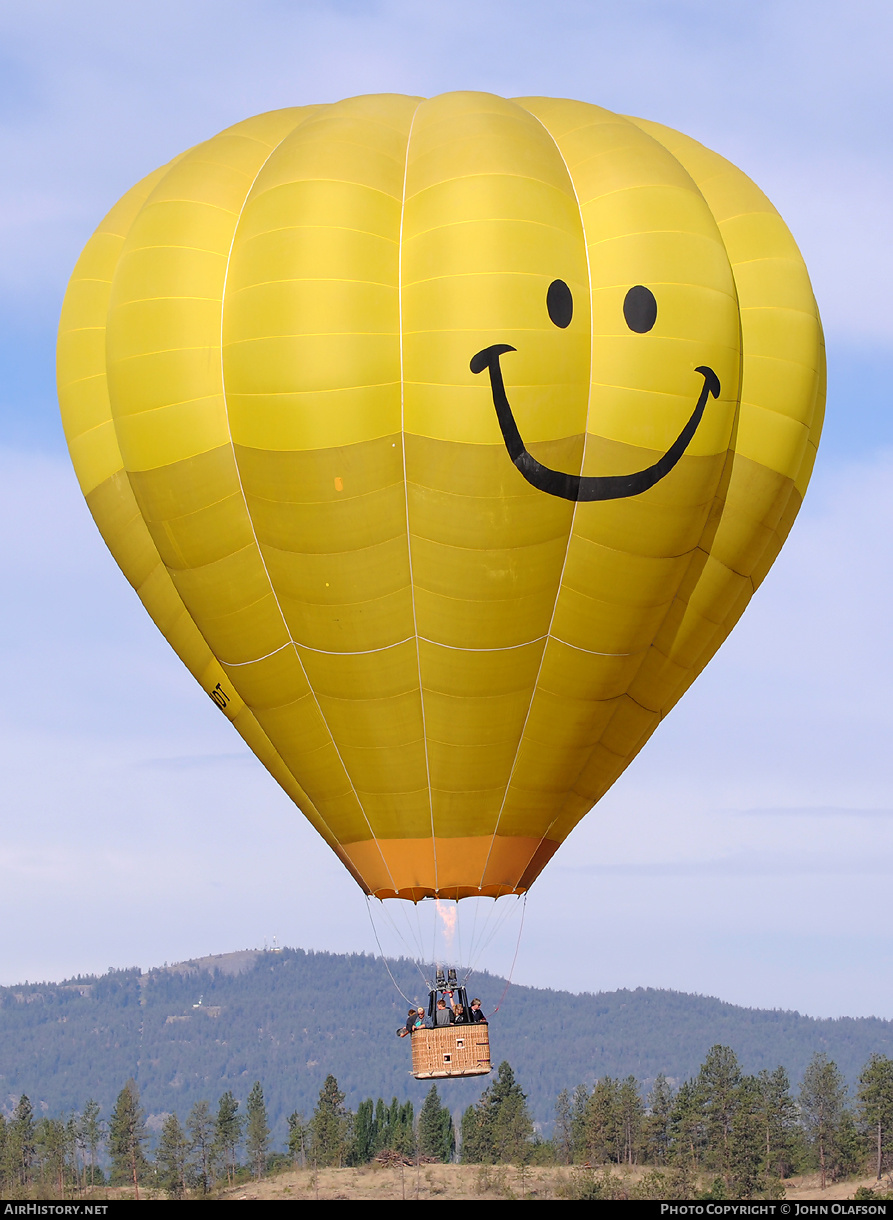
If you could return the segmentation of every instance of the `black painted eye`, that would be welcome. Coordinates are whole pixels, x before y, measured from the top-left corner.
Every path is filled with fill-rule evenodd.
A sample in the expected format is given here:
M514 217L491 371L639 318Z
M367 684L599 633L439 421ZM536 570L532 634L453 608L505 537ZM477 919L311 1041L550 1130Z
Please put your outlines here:
M657 315L657 302L652 292L640 284L629 289L624 300L623 309L624 317L629 328L636 333L645 333L651 330L655 324Z
M565 328L570 324L573 314L573 300L571 292L567 284L560 280L555 280L549 286L546 299L547 308L551 321L560 328Z

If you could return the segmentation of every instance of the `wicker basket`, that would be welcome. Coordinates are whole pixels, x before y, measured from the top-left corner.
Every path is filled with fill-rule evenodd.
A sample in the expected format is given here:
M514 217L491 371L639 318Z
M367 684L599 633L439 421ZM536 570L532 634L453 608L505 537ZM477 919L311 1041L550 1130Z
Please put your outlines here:
M412 1056L412 1074L418 1079L470 1076L488 1074L491 1070L488 1026L483 1023L444 1026L431 1029L419 1029L411 1034Z

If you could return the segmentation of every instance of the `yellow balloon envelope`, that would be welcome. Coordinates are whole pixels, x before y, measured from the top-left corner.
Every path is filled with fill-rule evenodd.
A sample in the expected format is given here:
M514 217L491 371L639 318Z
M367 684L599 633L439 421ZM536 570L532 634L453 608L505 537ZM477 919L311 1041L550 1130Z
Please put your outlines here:
M201 685L364 888L383 899L523 893L579 820L611 786L725 639L779 551L800 505L815 457L825 396L822 330L805 266L784 222L756 186L729 162L676 131L576 101L454 93L427 100L387 94L270 113L237 124L147 176L112 209L84 250L67 289L58 339L58 390L73 463L98 529L155 622Z

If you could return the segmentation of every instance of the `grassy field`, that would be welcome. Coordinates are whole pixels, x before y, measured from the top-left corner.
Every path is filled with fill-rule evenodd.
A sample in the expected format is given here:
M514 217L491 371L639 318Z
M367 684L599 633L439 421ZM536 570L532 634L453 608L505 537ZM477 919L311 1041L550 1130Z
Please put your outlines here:
M219 1198L245 1200L255 1199L385 1200L463 1199L470 1200L522 1199L535 1200L560 1200L572 1197L575 1174L582 1171L569 1168L518 1168L514 1166L424 1165L399 1167L371 1165L357 1168L288 1171L273 1178L241 1185L222 1192ZM817 1174L791 1178L784 1183L785 1199L792 1202L810 1200L837 1201L852 1198L859 1187L875 1188L875 1177L861 1177L830 1185L822 1192ZM612 1167L612 1173L630 1187L650 1171L646 1167ZM879 1188L886 1191L893 1189L893 1182L885 1181Z

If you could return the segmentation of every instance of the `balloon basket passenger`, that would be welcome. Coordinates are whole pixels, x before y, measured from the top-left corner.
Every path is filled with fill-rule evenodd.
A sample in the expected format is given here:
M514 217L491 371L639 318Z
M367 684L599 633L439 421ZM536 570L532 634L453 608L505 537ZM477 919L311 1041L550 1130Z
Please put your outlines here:
M481 1009L481 1001L475 998L469 1003L465 986L457 984L455 971L451 970L448 980L439 972L435 985L429 992L427 1009L411 1009L406 1024L397 1031L398 1035L411 1037L413 1076L417 1079L476 1076L490 1073L491 1069L488 1023Z

